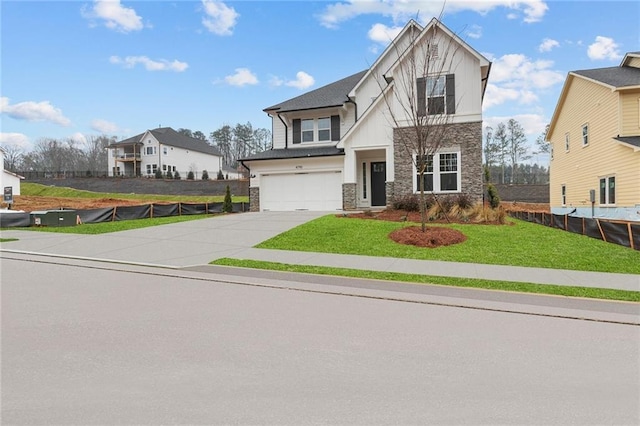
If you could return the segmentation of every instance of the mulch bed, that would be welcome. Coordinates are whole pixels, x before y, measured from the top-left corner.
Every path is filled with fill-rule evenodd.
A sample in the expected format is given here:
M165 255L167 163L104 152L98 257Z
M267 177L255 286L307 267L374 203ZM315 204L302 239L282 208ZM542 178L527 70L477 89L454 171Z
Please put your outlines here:
M465 241L467 238L464 234L457 230L441 227L426 227L424 233L419 226L400 228L394 231L389 234L389 238L400 244L412 245L420 247L427 247L432 248L460 243Z

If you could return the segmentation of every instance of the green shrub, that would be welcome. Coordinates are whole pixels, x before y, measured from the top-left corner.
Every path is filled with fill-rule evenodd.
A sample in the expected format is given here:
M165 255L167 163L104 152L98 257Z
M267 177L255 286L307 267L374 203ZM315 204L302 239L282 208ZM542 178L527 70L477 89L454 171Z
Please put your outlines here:
M224 199L222 209L223 212L227 213L231 213L233 210L232 200L229 185L227 185Z
M166 178L169 179L173 179L173 175L171 171L172 170L168 170L166 174Z
M162 171L158 168L157 170L156 168L155 177L157 179L162 179L163 177Z
M203 170L202 175L202 180L209 180L209 176L207 170Z
M397 197L392 201L392 205L393 209L397 210L401 210L409 212L415 212L419 211L419 200L418 195L412 194L410 195L406 195Z
M194 173L193 171L189 171L187 175L187 180L194 180Z
M177 171L175 171L174 174L174 180L180 180L181 178L180 173Z
M487 186L487 192L489 199L489 205L494 209L498 208L500 205L500 201L501 201L499 196L497 190L493 184L489 183Z
M217 176L217 180L224 180L224 175L222 171L223 170L219 170Z

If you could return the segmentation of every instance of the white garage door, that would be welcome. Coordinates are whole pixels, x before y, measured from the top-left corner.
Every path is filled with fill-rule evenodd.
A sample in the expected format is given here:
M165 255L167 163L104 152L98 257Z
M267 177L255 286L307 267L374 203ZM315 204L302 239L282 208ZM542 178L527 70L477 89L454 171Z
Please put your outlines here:
M315 211L329 211L342 209L342 175L340 171L334 172L300 173L286 174L262 175L260 182L260 202L261 210L278 211L308 210Z

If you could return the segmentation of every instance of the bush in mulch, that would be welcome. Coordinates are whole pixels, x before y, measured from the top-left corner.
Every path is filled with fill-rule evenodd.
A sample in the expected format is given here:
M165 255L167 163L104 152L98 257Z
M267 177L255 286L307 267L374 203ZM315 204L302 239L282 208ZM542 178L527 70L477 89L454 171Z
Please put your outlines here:
M402 228L394 231L389 234L389 238L396 242L401 244L432 248L460 243L466 241L466 235L457 230L441 227L427 227L423 233L420 226Z

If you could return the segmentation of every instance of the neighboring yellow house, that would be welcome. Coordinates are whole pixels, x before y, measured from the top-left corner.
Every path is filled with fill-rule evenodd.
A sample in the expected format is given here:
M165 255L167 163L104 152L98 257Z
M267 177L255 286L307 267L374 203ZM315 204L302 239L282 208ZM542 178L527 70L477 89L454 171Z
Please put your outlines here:
M569 72L556 107L546 138L551 145L550 178L550 205L552 213L589 217L632 220L640 221L640 52L631 52L626 54L620 66Z

